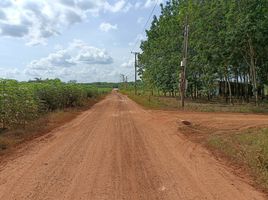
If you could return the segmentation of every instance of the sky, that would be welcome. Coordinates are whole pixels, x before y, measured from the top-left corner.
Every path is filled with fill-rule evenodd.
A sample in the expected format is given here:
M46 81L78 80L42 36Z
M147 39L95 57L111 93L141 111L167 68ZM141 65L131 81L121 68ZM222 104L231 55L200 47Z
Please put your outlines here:
M59 78L64 81L75 80L79 82L120 82L120 74L126 75L130 81L134 79L134 55L131 55L131 51L140 51L139 47L140 41L146 39L144 27L156 3L159 4L162 0L48 0L0 0L0 78L8 78L23 81L36 78ZM158 15L161 12L158 4L153 14ZM146 27L150 28L150 21Z

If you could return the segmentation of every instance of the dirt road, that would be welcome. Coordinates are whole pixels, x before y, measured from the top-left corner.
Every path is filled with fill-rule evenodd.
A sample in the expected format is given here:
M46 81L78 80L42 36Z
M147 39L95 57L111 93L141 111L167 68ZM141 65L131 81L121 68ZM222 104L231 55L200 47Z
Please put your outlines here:
M113 93L104 100L69 123L45 136L35 140L27 145L27 149L23 149L16 158L10 159L0 166L0 200L31 200L48 199L59 200L63 199L72 200L80 199L91 200L140 200L155 200L159 199L176 200L215 200L220 199L233 200L242 200L267 199L264 195L256 190L240 178L232 174L229 169L214 159L209 152L199 145L191 142L179 133L176 121L166 123L150 111L146 111L123 95Z

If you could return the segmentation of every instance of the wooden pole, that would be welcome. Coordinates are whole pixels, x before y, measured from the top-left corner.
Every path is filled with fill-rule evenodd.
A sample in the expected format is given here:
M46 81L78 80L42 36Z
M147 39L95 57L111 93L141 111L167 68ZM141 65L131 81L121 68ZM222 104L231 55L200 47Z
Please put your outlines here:
M181 78L180 82L181 100L181 107L184 108L185 106L185 102L186 84L186 69L187 65L188 49L188 44L189 32L188 17L186 17L186 21L184 31L184 37L183 54L183 60L181 62Z
M138 61L137 57L139 53L137 52L130 52L135 55L135 87L134 85L135 89L135 95L137 95L137 59Z

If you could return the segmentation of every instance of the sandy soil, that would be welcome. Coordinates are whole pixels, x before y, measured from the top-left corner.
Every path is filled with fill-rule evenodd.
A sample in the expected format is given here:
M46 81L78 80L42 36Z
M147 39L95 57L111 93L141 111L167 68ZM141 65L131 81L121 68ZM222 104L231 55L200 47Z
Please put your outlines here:
M0 199L7 200L35 200L44 199L59 200L63 199L74 200L78 199L93 200L137 200L141 199L146 200L168 199L173 200L214 200L223 199L248 200L267 199L264 195L249 185L248 181L234 175L229 168L220 163L205 149L200 145L190 141L178 131L178 120L190 120L202 123L209 123L213 126L227 129L231 125L238 129L245 127L253 120L255 125L263 125L267 124L268 116L252 115L211 114L153 111L145 110L123 95L114 92L105 99L72 121L48 134L31 142L15 156L11 157L0 165Z

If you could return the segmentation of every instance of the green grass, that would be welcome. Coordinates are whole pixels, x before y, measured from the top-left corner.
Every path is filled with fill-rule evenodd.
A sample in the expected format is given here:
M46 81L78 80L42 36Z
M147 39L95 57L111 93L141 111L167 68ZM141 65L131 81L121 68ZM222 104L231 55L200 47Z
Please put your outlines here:
M122 90L124 91L120 91L121 93L126 95L133 100L139 104L147 108L154 109L159 109L163 108L167 109L170 107L162 101L160 99L153 96L145 95L135 95L133 91L128 91Z
M258 184L267 190L268 188L268 129L267 128L263 129L253 129L238 133L231 134L225 135L213 135L208 138L208 145L209 147L217 150L222 153L233 161L239 164L243 164L243 165L248 167L251 173L255 178Z
M184 110L188 111L209 112L224 112L247 113L268 113L268 104L264 104L257 106L252 105L254 104L238 104L232 105L221 103L215 102L206 102L204 101L200 102L196 102L187 100L185 104L185 106ZM151 96L147 94L141 94L135 95L133 90L124 90L120 92L129 96L128 97L135 101L139 104L147 108L151 109L155 109L174 110L182 109L180 106L179 99L174 97L152 96Z

